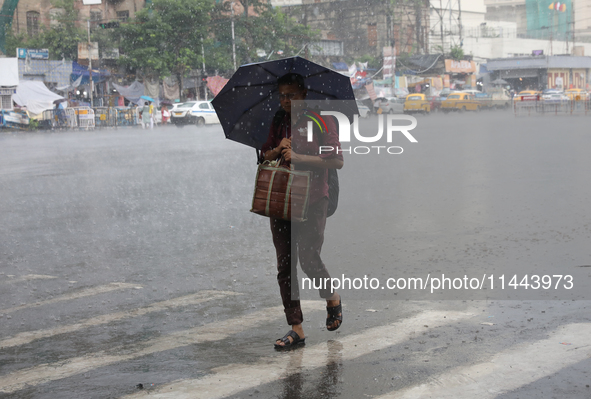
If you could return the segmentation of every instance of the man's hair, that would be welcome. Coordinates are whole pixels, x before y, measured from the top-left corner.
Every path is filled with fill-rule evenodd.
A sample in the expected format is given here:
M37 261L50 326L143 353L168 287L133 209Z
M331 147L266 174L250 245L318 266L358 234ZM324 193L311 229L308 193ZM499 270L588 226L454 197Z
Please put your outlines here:
M306 89L304 79L302 75L294 73L288 73L288 74L281 76L277 81L277 86L286 85L297 85L299 89L304 90Z

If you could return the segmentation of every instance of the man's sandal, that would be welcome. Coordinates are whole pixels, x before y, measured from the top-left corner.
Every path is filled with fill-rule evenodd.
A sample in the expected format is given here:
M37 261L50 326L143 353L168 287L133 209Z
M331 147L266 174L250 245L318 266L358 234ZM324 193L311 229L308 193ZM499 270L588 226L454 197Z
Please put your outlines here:
M342 310L341 298L339 296L339 305L332 307L327 307L328 316L326 320L326 327L328 331L334 331L338 329L341 325L343 321ZM332 327L335 321L340 321L336 327Z
M283 337L277 340L284 343L284 345L280 345L276 343L274 345L275 349L282 350L287 349L291 349L297 347L301 345L305 345L305 338L300 338L298 334L294 331L290 329ZM289 337L290 337L294 340L290 342Z

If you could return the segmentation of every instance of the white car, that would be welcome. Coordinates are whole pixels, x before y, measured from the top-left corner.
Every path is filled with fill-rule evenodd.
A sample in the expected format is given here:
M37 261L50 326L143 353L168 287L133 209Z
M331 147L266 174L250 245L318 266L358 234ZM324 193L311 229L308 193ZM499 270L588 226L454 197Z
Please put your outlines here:
M404 108L405 98L400 98L392 97L390 98L378 98L374 104L374 108L381 108L382 113L399 114L404 114Z
M368 117L370 113L370 109L364 103L360 101L356 101L356 102L359 112L360 117L365 118L367 118Z
M200 126L206 124L212 124L219 123L219 119L212 105L209 101L190 101L174 107L171 111L171 123L179 127L190 124L194 124Z

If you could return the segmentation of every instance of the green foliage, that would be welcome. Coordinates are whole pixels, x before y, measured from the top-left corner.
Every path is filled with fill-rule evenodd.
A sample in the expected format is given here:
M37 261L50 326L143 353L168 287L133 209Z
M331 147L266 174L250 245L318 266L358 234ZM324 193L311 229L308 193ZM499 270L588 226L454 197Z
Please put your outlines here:
M33 131L37 130L39 127L39 121L35 119L29 119L29 121L28 130Z
M450 56L453 58L451 59L459 60L463 60L464 56L464 53L463 48L457 45L450 48Z
M193 68L198 68L202 60L201 53L202 40L208 37L207 27L210 19L210 13L214 6L213 0L154 0L149 6L137 12L134 20L122 24L114 32L122 54L119 63L128 67L142 71L144 75L151 77L164 77L173 74L183 74Z
M315 40L319 37L318 33L300 24L294 19L264 3L258 2L255 8L256 15L251 14L247 17L243 15L235 15L235 35L237 66L248 62L265 61L267 57L271 60L295 55L303 49L305 45ZM222 4L216 7L214 19L212 26L212 33L216 40L215 52L219 56L210 63L213 69L232 70L232 48L230 11ZM268 56L261 57L256 54L259 49L264 50ZM206 57L215 51L208 52L206 47ZM283 54L277 54L280 50Z

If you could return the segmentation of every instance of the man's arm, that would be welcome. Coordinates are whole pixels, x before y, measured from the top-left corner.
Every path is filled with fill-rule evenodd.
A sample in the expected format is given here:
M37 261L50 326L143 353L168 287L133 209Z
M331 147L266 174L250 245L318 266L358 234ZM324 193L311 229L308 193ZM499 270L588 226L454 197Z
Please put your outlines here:
M319 156L313 155L304 155L298 154L294 152L290 149L284 149L282 153L286 161L291 162L296 165L307 166L312 168L325 169L341 169L344 164L344 160L337 158L323 158Z

